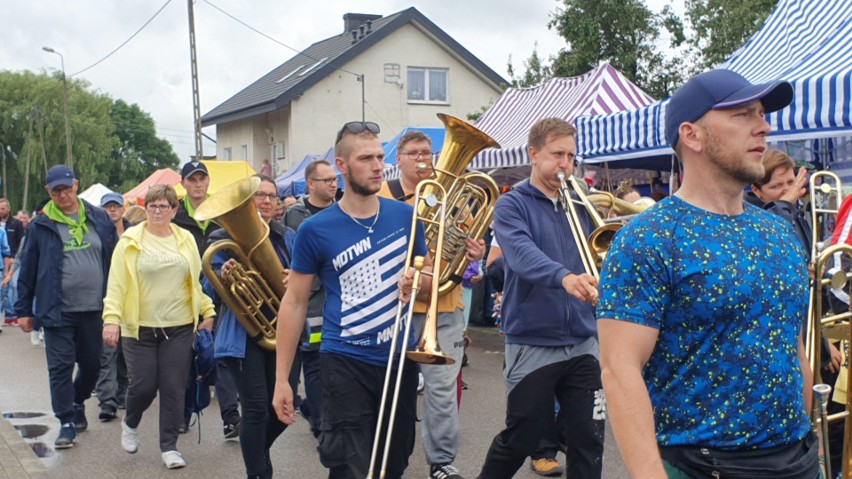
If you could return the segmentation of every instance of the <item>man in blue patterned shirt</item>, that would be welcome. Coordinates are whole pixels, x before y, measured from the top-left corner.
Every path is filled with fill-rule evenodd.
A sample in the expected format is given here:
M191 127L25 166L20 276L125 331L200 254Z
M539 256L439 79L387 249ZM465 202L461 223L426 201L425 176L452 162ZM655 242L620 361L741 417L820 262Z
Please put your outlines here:
M744 187L764 176L762 161L770 128L764 115L788 106L794 95L789 82L754 85L729 70L714 70L694 77L673 95L666 110L666 137L683 163L684 181L677 193L639 216L619 232L607 257L601 276L601 300L597 309L601 347L602 376L616 440L632 477L652 478L713 477L818 477L817 446L810 429L806 406L811 377L801 340L801 325L807 309L807 256L789 222L743 201Z

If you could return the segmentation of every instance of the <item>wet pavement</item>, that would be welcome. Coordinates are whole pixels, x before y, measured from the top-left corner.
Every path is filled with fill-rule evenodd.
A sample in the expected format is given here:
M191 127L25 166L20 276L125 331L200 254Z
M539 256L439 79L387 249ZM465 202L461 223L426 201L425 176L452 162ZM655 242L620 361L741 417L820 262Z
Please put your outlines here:
M216 400L205 410L200 423L180 438L178 445L188 464L185 469L165 470L160 457L157 436L158 407L156 399L139 426L140 448L136 454L127 454L120 446L120 419L105 423L98 421L97 398L86 401L89 430L78 434L75 447L57 452L52 447L60 426L51 411L43 346L32 346L28 336L15 327L6 327L0 338L0 410L5 421L13 427L38 457L48 474L34 477L67 478L236 478L245 477L239 445L236 441L224 441ZM468 351L470 365L462 370L470 389L464 392L461 409L461 433L459 454L455 464L466 478L476 477L492 437L502 428L505 410L505 393L501 370L503 358L502 338L491 328L472 328L470 335L474 342ZM305 420L300 417L296 424L283 433L270 451L276 478L327 478L327 472L318 461L314 439ZM629 478L608 428L603 477L609 479L625 479ZM425 478L428 474L419 436L405 477ZM528 462L515 477L525 479L540 478L528 469ZM2 451L0 443L0 465L4 465ZM560 453L559 460L564 465L564 456Z

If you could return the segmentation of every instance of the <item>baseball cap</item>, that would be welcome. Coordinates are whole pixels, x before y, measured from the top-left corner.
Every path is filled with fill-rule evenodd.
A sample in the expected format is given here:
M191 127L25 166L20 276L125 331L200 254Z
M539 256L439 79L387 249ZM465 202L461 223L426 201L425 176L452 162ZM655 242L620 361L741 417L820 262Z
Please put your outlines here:
M791 83L784 81L777 81L754 85L737 73L726 69L716 69L695 76L677 90L670 99L665 111L665 133L667 141L674 149L679 139L679 126L685 122L695 122L712 109L730 108L756 100L761 100L767 114L782 109L791 103L793 98L793 89Z
M65 165L55 165L48 170L45 180L45 185L51 190L52 190L59 186L72 186L76 177L72 169Z
M101 208L105 206L110 203L117 203L122 206L124 205L124 201L123 196L119 194L114 192L110 192L103 195L100 201Z
M181 171L181 176L182 180L185 179L195 173L200 171L209 176L209 173L206 166L202 162L198 161L191 161L184 165Z

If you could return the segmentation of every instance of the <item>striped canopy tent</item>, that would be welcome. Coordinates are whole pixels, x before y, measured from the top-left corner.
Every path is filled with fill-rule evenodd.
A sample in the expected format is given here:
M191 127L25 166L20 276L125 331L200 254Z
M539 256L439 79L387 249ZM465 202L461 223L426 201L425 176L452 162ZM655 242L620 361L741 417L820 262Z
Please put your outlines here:
M798 0L781 0L756 34L721 66L739 73L753 83L762 83L781 79L793 83L794 99L790 106L766 116L773 130L768 140L772 142L842 136L852 133L852 47L849 40L852 36L852 1ZM667 99L636 110L612 114L578 118L578 154L588 164L621 161L619 166L642 167L643 162L658 160L670 165L672 151L665 138L664 129Z
M527 149L527 139L529 130L535 122L543 118L556 117L572 122L578 117L584 115L601 115L628 109L635 109L653 103L653 99L609 64L605 63L581 76L566 78L553 78L538 87L530 88L509 88L501 96L483 115L476 123L476 127L488 134L501 145L502 149L487 149L479 153L471 163L471 169L485 170L530 165Z

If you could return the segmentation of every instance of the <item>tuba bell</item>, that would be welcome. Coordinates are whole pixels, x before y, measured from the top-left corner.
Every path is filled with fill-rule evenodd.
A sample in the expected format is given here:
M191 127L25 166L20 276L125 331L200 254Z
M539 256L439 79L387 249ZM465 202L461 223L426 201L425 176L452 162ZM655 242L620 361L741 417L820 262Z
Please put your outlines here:
M499 144L488 135L462 120L446 114L438 114L445 127L445 139L436 165L432 168L434 184L423 191L423 197L439 194L436 187L441 186L446 193L446 230L443 237L444 243L440 259L436 255L439 231L435 222L424 222L426 241L434 262L441 261L440 270L438 295L444 295L461 282L467 263L465 259L465 242L467 238L481 239L492 221L495 202L500 193L492 177L479 172L464 173L469 163L478 152L488 147L499 148ZM423 203L416 206L418 215L422 218L436 218L439 208Z
M196 210L195 219L200 221L211 220L222 226L233 239L218 241L208 247L202 259L202 270L222 300L234 314L251 339L267 350L275 350L277 314L281 299L286 291L283 285L284 270L272 245L267 239L269 235L269 226L259 217L253 196L262 182L259 177L250 177L232 183L211 196ZM237 258L237 264L222 281L212 266L213 257L221 250L227 250Z

